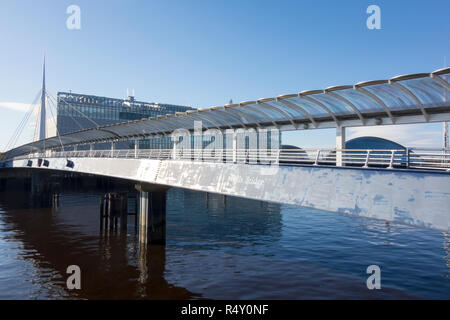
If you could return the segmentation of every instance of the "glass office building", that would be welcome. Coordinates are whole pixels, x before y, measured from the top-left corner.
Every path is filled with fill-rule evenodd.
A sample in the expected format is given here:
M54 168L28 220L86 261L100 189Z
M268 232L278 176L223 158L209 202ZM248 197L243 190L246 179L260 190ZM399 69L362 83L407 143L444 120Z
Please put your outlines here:
M152 117L179 112L184 112L195 108L184 106L136 101L132 95L126 99L119 99L72 93L64 92L58 92L57 99L57 130L60 135L85 129L106 125ZM140 143L142 148L171 148L171 143L170 138L161 138L142 141ZM134 141L126 144L121 143L121 147L134 147Z

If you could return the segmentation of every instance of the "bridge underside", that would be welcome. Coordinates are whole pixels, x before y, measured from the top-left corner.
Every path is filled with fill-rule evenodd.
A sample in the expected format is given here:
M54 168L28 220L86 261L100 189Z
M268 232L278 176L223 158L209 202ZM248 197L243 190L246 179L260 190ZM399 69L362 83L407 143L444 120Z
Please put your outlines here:
M99 175L132 180L137 182L171 187L175 187L253 199L314 208L329 211L438 229L446 231L450 230L450 219L447 211L450 206L450 176L446 173L393 170L362 169L304 166L268 166L241 164L210 163L179 160L121 159L72 158L73 168L67 167L67 160L63 158L48 158L48 166L45 170L58 170ZM26 168L29 160L17 160L9 162L7 167ZM34 158L32 168L43 170L36 167L38 161Z

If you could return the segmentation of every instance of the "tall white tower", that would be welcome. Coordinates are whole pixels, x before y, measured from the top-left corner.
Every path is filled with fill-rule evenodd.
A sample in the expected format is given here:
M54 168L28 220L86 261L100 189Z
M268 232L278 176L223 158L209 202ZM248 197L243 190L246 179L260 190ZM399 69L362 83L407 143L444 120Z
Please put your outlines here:
M43 79L41 97L41 103L39 115L39 135L37 139L42 140L46 138L46 97L45 76L45 57L44 55L43 74Z

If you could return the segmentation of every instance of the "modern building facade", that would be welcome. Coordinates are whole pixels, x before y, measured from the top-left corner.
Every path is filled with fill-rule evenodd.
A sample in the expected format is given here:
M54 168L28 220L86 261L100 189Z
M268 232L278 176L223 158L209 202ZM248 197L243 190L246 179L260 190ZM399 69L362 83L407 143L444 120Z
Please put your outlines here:
M129 121L169 114L174 114L177 112L183 112L194 109L192 107L168 104L164 104L136 101L133 96L129 96L128 99L120 99L64 92L58 92L57 97L57 130L60 135L95 127ZM149 140L141 141L142 147L153 148L171 148L171 143L170 138L160 138ZM130 143L129 147L134 146Z
M192 107L136 101L131 95L128 99L119 99L63 92L59 92L57 96L57 125L59 133L63 134L89 128L95 127L95 123L101 126L106 125L152 117L168 114L174 114L177 112L183 112L194 109Z

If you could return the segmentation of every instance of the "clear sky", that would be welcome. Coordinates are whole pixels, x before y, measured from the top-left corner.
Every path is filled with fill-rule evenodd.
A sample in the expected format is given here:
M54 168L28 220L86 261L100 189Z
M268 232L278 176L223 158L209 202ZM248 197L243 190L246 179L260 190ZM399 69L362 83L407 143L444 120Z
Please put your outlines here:
M246 0L120 1L48 0L44 1L0 0L0 151L4 147L25 113L26 106L32 102L41 85L42 59L45 50L47 59L47 87L52 92L71 90L75 92L125 98L127 88L134 88L139 100L205 107L227 104L230 99L236 102L299 92L308 89L321 89L332 85L351 84L362 81L388 78L401 74L433 71L444 66L444 57L450 58L450 0L410 1L349 0L343 1L279 1ZM388 136L404 144L435 147L441 147L441 124L406 126L399 128L389 127L348 130L348 137L366 134ZM286 134L284 142L304 146L334 146L334 131L320 130L309 133ZM366 27L367 7L373 3L381 8L381 30L370 30ZM81 30L70 30L66 27L67 7L74 4L81 8Z

